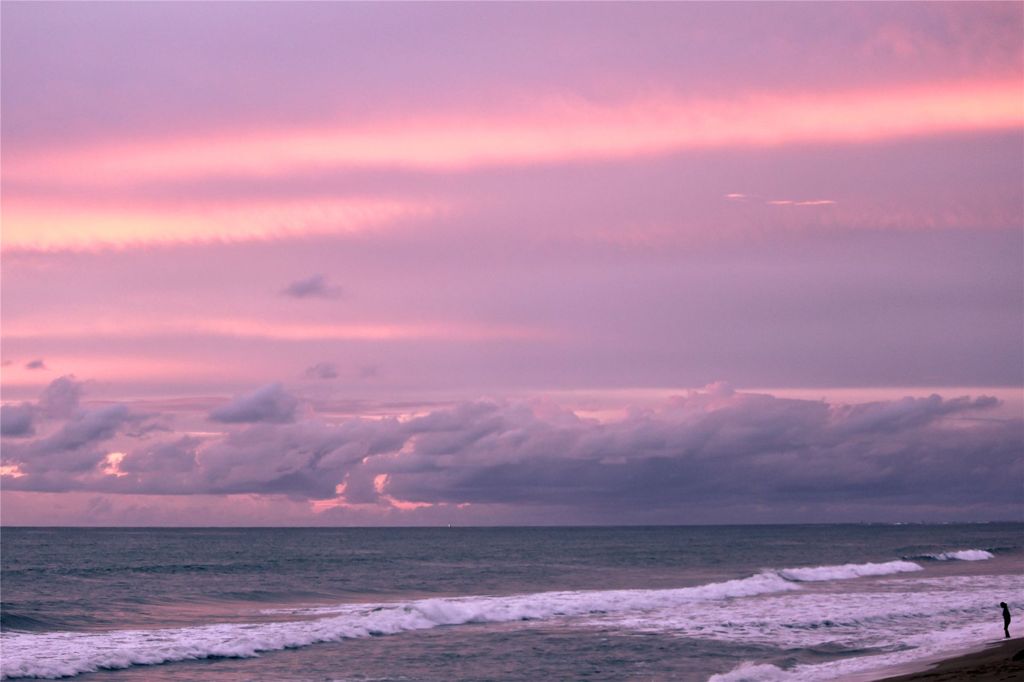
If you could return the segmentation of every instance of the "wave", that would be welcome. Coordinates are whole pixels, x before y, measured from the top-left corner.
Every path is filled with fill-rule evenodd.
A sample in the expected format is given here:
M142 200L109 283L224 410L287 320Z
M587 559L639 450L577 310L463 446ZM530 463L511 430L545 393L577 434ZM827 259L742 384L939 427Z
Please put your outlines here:
M949 655L949 651L982 651L991 642L989 624L974 623L966 626L949 627L899 635L896 642L886 647L859 651L846 649L842 657L831 661L794 663L791 650L787 651L787 662L778 664L758 661L744 661L729 671L711 675L707 682L819 682L823 680L854 679L886 679L909 667L924 670L929 662Z
M909 561L897 561L880 564L860 564L769 570L745 578L678 589L544 592L518 595L420 599L405 603L353 604L307 609L279 610L274 612L308 616L306 620L257 623L223 623L195 627L84 633L78 632L4 633L1 679L21 677L56 678L100 670L216 657L241 658L257 656L260 652L302 647L319 643L471 623L494 623L611 613L641 612L703 602L741 598L804 589L800 583L896 573L922 569Z
M17 631L43 631L52 630L60 624L51 621L31 616L8 610L3 610L0 614L0 631L16 630Z
M847 564L843 565L788 569L784 569L777 571L780 576L788 580L800 582L813 582L839 580L870 576L876 576L907 572L922 571L922 567L912 562L904 560L898 560L880 563Z
M785 671L772 664L758 664L746 662L741 664L736 668L726 673L712 675L707 682L768 682L785 680L789 677Z
M926 560L943 561L952 560L973 561L986 560L994 558L994 554L986 550L976 549L968 549L956 551L922 555L914 558L920 560Z
M301 647L319 643L471 623L496 623L618 611L639 610L800 589L797 585L772 574L761 574L747 578L675 590L627 590L584 592L556 592L496 597L441 598L418 600L404 604L344 605L319 612L335 614L310 620L253 624L220 624L187 628L84 633L9 634L4 636L1 679L21 677L56 678L100 670L215 657L243 658L257 656L260 652Z

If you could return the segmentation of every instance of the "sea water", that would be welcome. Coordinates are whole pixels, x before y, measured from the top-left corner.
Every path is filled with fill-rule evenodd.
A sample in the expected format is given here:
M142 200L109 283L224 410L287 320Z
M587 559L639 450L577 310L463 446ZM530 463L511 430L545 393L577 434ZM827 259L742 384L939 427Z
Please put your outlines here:
M925 525L920 524L697 527L346 529L2 529L0 672L5 679L74 677L79 680L709 680L827 680L976 647L1003 636L999 601L1021 614L1024 589L1024 524Z

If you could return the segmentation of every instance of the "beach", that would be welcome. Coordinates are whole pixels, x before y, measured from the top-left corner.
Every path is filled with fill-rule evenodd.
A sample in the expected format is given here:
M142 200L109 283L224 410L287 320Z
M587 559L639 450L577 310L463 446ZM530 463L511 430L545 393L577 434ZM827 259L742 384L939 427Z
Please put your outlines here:
M877 682L953 682L961 680L974 680L980 682L1010 681L1024 679L1024 638L1018 637L998 642L994 642L982 650L939 661L925 670L881 678Z

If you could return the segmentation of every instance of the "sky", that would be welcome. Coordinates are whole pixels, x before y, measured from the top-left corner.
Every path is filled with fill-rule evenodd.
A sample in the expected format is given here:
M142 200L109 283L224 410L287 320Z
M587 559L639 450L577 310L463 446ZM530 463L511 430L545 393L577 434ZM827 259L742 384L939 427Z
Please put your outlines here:
M0 522L6 525L437 525L963 521L1024 520L1024 8L1020 3L131 3L6 1L2 6L2 213Z

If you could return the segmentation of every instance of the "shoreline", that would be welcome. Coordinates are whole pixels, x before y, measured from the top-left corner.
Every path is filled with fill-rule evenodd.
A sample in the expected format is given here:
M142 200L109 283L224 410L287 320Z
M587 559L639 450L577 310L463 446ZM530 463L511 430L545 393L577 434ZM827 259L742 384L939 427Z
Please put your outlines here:
M1024 678L1024 636L988 642L984 648L937 660L933 659L899 666L886 672L878 671L873 676L864 678L879 682L955 682L966 679L988 682L1005 681Z

